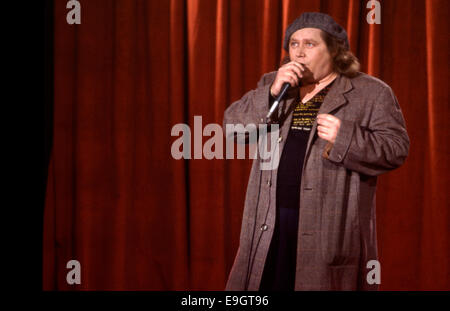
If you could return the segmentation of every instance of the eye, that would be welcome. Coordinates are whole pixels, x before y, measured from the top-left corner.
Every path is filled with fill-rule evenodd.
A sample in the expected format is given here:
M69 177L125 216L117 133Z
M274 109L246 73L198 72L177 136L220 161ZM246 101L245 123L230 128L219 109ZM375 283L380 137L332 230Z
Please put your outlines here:
M298 47L299 43L298 45L298 42L294 42L296 41L292 42L291 41L290 46L293 48Z
M305 47L312 47L315 45L313 43L309 42L308 41L305 45L307 46Z

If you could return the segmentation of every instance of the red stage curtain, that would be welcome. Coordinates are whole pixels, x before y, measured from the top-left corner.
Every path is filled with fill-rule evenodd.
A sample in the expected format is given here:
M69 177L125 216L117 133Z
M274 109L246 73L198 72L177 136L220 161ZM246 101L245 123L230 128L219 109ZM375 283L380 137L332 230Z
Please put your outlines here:
M282 40L286 26L304 11L320 11L331 15L348 30L352 51L360 58L362 70L387 82L393 89L403 110L411 140L410 154L404 166L379 178L377 197L377 219L381 272L381 290L418 290L449 289L450 228L448 195L449 175L448 18L449 0L381 1L381 24L368 25L366 0L290 1L260 0L231 1L222 0L118 1L90 0L81 2L81 25L68 25L66 21L66 1L54 1L54 126L53 148L49 167L44 220L43 285L44 290L222 290L237 250L245 192L251 160L227 160L213 159L174 160L171 155L171 128L178 123L189 123L194 138L194 116L202 116L203 126L210 123L221 124L225 108L255 86L262 74L276 69L283 56ZM81 262L81 285L67 285L67 262L73 258Z

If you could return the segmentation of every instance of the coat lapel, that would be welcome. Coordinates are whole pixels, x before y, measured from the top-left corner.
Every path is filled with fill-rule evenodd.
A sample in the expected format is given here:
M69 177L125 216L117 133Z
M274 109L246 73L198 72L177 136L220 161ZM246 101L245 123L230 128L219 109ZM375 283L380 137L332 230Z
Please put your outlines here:
M334 82L328 93L325 98L319 110L318 114L326 114L330 113L334 111L346 103L347 101L344 94L352 89L352 85L350 79L344 76L339 75ZM306 159L309 154L310 148L313 141L316 135L317 120L315 120L312 127L310 136L309 136L305 158Z

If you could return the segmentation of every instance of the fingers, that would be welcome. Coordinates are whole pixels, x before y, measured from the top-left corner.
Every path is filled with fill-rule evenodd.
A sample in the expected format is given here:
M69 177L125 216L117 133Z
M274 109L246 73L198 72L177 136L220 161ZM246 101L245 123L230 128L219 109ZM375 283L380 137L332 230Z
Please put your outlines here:
M320 126L321 125L328 127L338 125L340 122L340 120L332 115L328 114L318 114L317 117L317 122Z
M325 114L321 113L323 114L318 114L317 117L318 120L325 120L330 122L334 122L339 119L334 116L329 114Z
M299 80L302 76L301 71L298 67L291 62L285 65L279 70L280 74L280 80L283 80L283 82L287 82L291 83L292 86L296 86L299 82Z
M338 124L336 122L328 120L328 119L319 118L317 119L318 129L320 125L321 130L322 129L332 129L337 128Z
M293 87L298 86L300 82L300 78L302 78L302 72L304 69L303 65L294 61L292 61L282 66L279 70L276 77L272 87L271 88L271 94L277 96L280 91L282 86L285 82L289 83Z
M324 127L330 127L334 125L335 123L326 119L318 118L317 117L317 122L318 124L323 126Z
M318 132L321 133L326 134L330 133L331 129L328 127L323 126L319 125L317 128Z
M330 133L327 132L322 130L318 130L318 136L323 139L328 141L332 140L331 139Z
M334 130L334 129L318 125L317 130L318 135L320 138L330 142L334 143L336 137L336 133Z
M317 124L318 124L317 128L318 136L321 138L333 143L335 142L341 123L340 119L332 115L328 114L319 114L317 117Z
M286 67L293 71L300 79L303 75L302 71L303 72L304 70L303 65L294 61L290 62L291 63L286 64Z
M291 63L286 64L280 68L280 71L281 73L293 78L297 84L299 81L299 77L300 79L303 75L302 72L304 69L302 65L294 61L290 62Z
M299 77L294 73L290 71L288 71L284 74L287 76L288 80L287 83L288 81L291 85L292 86L296 86L299 82Z

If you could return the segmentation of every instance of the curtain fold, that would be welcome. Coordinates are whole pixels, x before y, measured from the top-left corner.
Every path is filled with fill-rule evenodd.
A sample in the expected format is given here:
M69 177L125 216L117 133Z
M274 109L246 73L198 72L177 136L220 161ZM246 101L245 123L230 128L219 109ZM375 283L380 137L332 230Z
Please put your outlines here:
M449 172L449 158L450 150L447 143L450 139L450 133L447 118L449 111L448 80L449 82L448 51L448 21L445 29L436 21L448 20L448 2L442 1L427 1L425 5L426 44L427 94L427 120L428 124L427 133L428 146L427 151L425 180L427 185L425 196L425 202L422 213L421 257L420 261L421 271L420 277L424 287L434 289L448 287L450 277L449 256L449 233L441 231L445 228L450 229L450 214L448 210L448 187L450 183ZM443 276L436 278L437 274ZM443 247L447 251L442 251Z
M380 177L377 192L377 220L381 273L381 290L411 290L450 289L449 252L450 219L448 210L449 160L448 90L448 0L381 1L381 24L367 24L366 17L369 11L364 0L317 0L305 1L251 0L241 1L179 0L161 1L91 0L81 2L81 25L68 25L65 18L68 11L65 1L54 1L54 98L53 147L49 166L44 215L43 290L223 290L238 247L244 200L251 160L206 159L202 152L206 142L215 135L204 128L209 124L222 125L223 111L234 101L253 88L263 73L276 70L285 53L282 48L285 28L304 11L319 11L329 14L347 30L352 51L360 58L362 70L388 83L395 92L405 117L411 142L410 154L404 166ZM175 124L188 124L191 131L191 160L175 160L171 154L171 147L176 138L170 133ZM68 261L74 259L81 263L81 285L69 285L66 280Z

